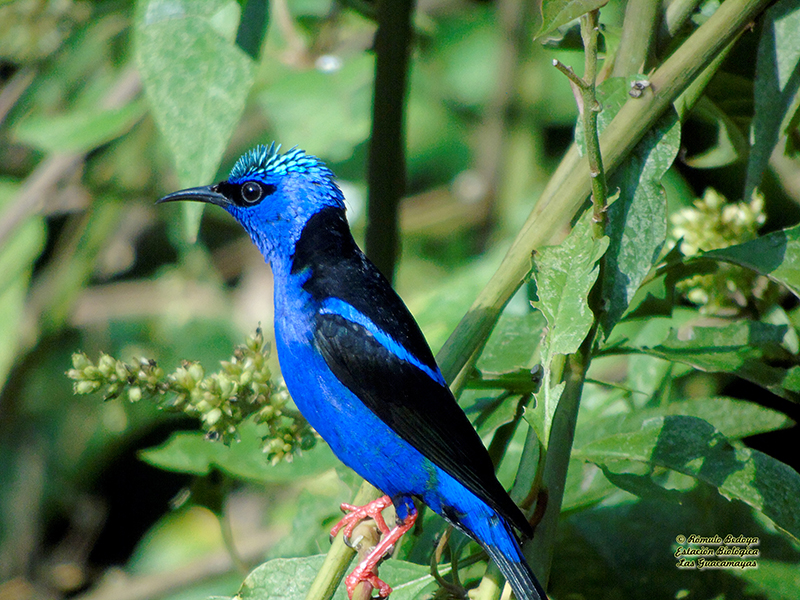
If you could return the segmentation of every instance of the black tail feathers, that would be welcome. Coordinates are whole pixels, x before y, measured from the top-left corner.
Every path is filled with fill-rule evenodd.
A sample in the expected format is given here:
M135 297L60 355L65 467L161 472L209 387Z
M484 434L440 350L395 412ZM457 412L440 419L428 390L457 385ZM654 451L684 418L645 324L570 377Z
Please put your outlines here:
M492 559L498 566L511 587L515 595L517 600L547 600L546 594L536 578L529 565L524 561L512 561L501 553L497 547L485 546L485 548Z

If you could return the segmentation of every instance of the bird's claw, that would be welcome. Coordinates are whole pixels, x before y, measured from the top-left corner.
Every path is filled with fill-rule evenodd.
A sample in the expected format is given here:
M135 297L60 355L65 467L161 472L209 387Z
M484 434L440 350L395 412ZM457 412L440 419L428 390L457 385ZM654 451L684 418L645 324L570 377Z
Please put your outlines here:
M360 571L358 567L354 571L345 578L345 582L348 593L348 597L352 598L353 592L359 583L366 582L378 591L378 596L373 598L387 599L392 591L391 587L383 581L373 572Z
M378 598L387 598L393 589L377 577L377 567L390 553L399 539L414 525L418 513L414 510L408 514L405 520L400 520L396 526L391 530L387 528L378 544L370 550L368 554L345 580L348 593L348 597L352 599L355 588L364 581L378 591ZM390 502L387 496L384 501ZM386 527L385 522L382 527Z
M356 526L365 519L371 518L375 521L378 528L383 535L388 534L390 530L382 516L382 511L393 503L388 496L384 496L363 506L357 506L345 503L341 504L341 508L346 514L331 530L329 539L333 540L340 530L343 530L343 537L345 544L353 548L357 543L352 543L350 539Z

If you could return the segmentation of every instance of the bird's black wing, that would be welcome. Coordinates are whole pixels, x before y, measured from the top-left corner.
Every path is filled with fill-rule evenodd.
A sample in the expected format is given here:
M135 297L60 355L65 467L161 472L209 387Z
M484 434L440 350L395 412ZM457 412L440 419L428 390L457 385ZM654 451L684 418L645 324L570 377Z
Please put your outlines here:
M378 328L387 334L417 362L428 368L424 370L382 343L363 325L334 312L321 312L316 316L315 345L336 377L377 416L414 448L484 501L525 534L531 534L531 526L497 480L491 460L480 438L446 386L426 372L438 373L432 353L411 314L386 280L355 246L345 222L343 229L338 216L323 211L309 221L296 249L294 271L308 270L310 276L303 287L319 302L336 297L365 316Z

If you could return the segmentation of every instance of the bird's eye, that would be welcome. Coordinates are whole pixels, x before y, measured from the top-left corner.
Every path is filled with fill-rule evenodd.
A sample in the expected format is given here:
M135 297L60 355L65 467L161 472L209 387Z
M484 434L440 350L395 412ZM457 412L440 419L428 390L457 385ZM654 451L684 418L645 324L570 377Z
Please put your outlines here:
M257 182L249 181L242 185L241 192L242 197L246 204L256 204L263 196L263 189Z

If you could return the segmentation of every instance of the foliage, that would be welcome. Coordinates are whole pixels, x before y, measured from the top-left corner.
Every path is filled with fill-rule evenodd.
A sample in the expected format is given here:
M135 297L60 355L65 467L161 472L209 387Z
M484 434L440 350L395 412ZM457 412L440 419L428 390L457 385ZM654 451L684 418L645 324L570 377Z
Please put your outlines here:
M407 196L400 209L404 244L396 284L431 342L513 497L540 521L526 551L554 597L796 598L800 589L800 477L793 442L800 398L800 221L797 2L756 0L645 2L553 0L541 3L417 3L406 108ZM182 597L303 598L309 589L344 597L338 580L354 552L327 535L342 502L351 502L360 482L315 438L281 387L278 363L268 351L272 320L271 281L261 258L220 210L153 205L153 200L177 188L219 181L242 151L273 139L320 156L339 175L357 238L363 235L376 19L371 3L320 0L252 2L14 0L0 3L0 555L0 596L57 598L86 592L94 597ZM440 587L428 566L444 523L428 510L380 572L399 598L442 597L463 585L479 600L499 597L478 547L456 532L441 555L440 574L457 585ZM756 548L758 568L703 569L677 561L691 534L758 538L727 548ZM598 86L570 90L586 67L577 17L600 8ZM608 206L600 210L588 174L600 157L607 174ZM597 113L600 154L594 152L591 120L580 118L575 99ZM260 321L265 328L224 360ZM122 566L121 585L105 576Z

